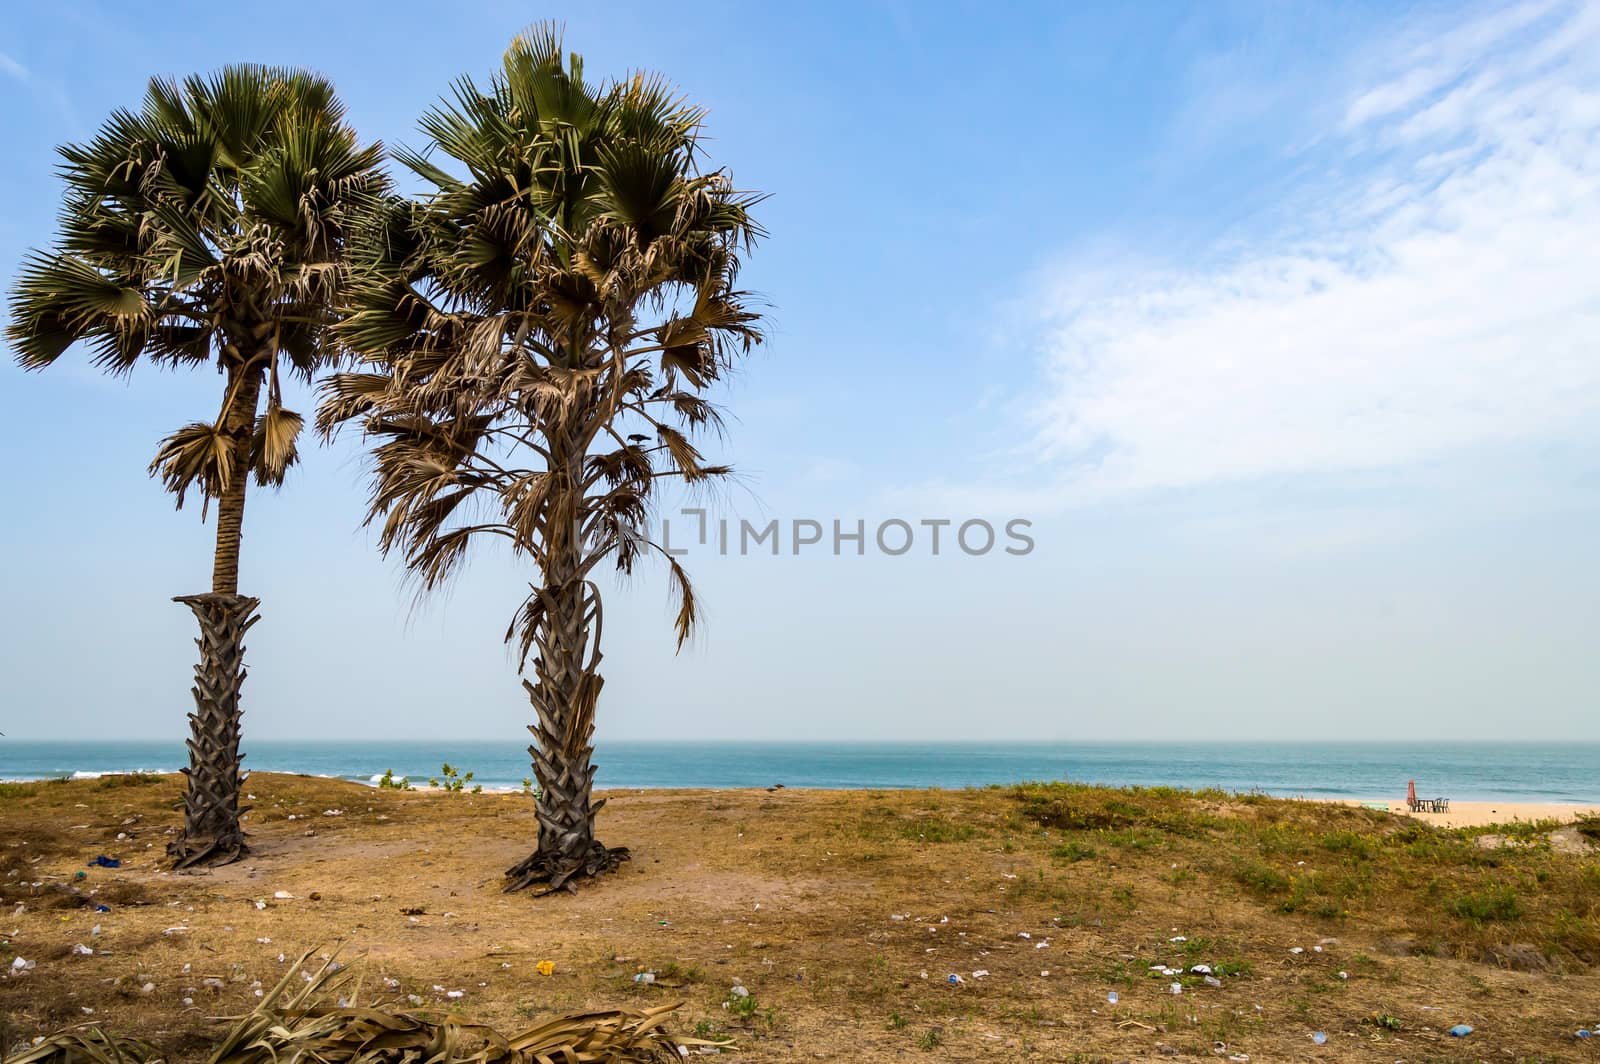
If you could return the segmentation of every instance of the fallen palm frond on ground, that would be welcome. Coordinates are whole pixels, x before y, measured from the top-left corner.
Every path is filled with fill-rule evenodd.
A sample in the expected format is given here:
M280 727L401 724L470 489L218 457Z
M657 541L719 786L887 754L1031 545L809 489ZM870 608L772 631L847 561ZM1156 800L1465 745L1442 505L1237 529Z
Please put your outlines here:
M647 1009L615 1009L560 1016L509 1037L484 1024L436 1011L400 1012L359 1004L360 974L329 957L314 975L307 967L311 952L300 957L252 1012L238 1019L209 1057L209 1064L555 1064L643 1064L677 1060L692 1046L730 1047L731 1040L674 1039L663 1030L664 1020L682 1004L670 1003ZM2 1064L157 1064L162 1054L148 1043L114 1037L97 1028L74 1028L52 1036L5 1060Z
M153 1046L137 1039L112 1036L96 1026L84 1026L64 1030L30 1045L23 1051L4 1058L5 1064L144 1064L160 1059L160 1052ZM0 1053L5 1048L0 1043Z
M732 1041L710 1042L698 1039L673 1039L661 1027L680 1002L645 1009L616 1009L561 1016L509 1037L484 1024L437 1012L395 1012L359 1005L360 975L329 958L315 975L302 975L311 956L309 952L297 960L255 1011L240 1019L211 1057L210 1064L294 1064L300 1060L325 1064L599 1064L635 1064L680 1059L680 1046L729 1046ZM337 1005L318 1004L336 995ZM297 978L306 984L291 991Z

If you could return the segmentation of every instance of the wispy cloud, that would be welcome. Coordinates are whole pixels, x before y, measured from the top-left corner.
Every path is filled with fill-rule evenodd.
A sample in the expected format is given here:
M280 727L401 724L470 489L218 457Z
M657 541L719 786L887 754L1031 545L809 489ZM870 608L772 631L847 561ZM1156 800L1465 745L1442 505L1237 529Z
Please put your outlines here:
M4 52L0 52L0 71L13 77L20 81L27 82L30 78L30 73L25 66Z
M1195 267L1136 265L1071 271L1058 279L1050 300L1046 384L1027 406L1034 428L1030 449L1058 471L1060 489L1076 497L1122 496L1161 488L1247 482L1264 477L1397 468L1471 450L1592 431L1600 402L1600 5L1533 3L1504 10L1396 53L1349 88L1334 127L1316 142L1330 178L1291 203L1262 204L1263 217L1294 213L1282 230Z

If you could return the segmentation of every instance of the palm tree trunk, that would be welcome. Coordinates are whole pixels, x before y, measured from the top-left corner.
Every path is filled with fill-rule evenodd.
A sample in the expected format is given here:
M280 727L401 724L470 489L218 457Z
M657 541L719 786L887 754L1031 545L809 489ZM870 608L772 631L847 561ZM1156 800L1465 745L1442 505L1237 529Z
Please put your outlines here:
M230 365L228 388L233 398L224 417L223 430L232 444L232 474L219 500L212 593L175 598L192 609L200 625L200 658L195 670L194 711L189 716L191 727L183 832L167 848L176 868L229 863L248 852L241 824L241 809L240 691L245 678L243 634L260 618L254 612L260 600L237 594L243 513L250 468L250 452L263 373L263 365L244 362Z
M176 868L230 863L248 852L239 818L249 810L238 805L242 782L240 744L240 690L245 679L243 635L260 618L253 613L259 602L257 598L213 593L175 598L192 609L200 625L201 637L195 641L200 651L192 692L196 709L190 714L189 767L182 770L187 778L182 834L167 847Z
M242 525L249 475L252 439L265 365L257 363L253 365L236 364L229 369L228 388L234 399L226 413L222 430L232 443L233 474L218 501L218 514L212 594L237 596L238 592L238 569L242 538Z
M550 563L540 594L545 607L535 627L535 682L523 681L537 719L529 728L536 742L528 748L539 790L535 808L539 827L537 850L507 872L507 893L538 883L548 883L545 893L575 888L575 876L591 877L614 868L629 856L627 848L607 848L595 838L595 817L605 800L594 801L591 790L596 769L592 763L595 708L603 681L597 670L601 657L594 623L599 609L598 596L579 571L580 553L576 530L558 530L559 542L548 543ZM569 470L570 482L576 487L580 468L575 462Z

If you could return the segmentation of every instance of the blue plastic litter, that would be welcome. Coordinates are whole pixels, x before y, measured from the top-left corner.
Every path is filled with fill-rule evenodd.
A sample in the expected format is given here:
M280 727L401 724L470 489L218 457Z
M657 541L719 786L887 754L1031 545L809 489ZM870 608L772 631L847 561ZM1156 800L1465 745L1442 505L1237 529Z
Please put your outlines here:
M1117 1004L1119 1001L1119 996L1117 992L1113 991L1107 994L1107 1001L1111 1004Z
M1318 1031L1313 1033L1312 1038L1313 1042L1318 1045L1326 1044L1327 1037L1326 1032Z
M1593 1032L1586 1029L1580 1029L1575 1032L1575 1037L1580 1038L1588 1038L1593 1036Z
M121 864L121 860L109 858L102 854L87 863L90 867L119 868Z
M1470 1025L1460 1024L1449 1029L1449 1034L1456 1037L1464 1037L1472 1033L1473 1029Z
M94 911L97 913L109 913L111 910L109 906L102 904L96 904Z

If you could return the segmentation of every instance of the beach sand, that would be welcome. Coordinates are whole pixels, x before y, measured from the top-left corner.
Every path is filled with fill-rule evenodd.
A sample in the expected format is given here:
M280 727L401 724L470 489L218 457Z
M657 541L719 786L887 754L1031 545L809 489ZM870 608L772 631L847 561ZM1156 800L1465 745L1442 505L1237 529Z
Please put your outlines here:
M1450 801L1450 811L1446 813L1410 812L1403 797L1395 799L1331 800L1338 804L1376 808L1387 807L1388 812L1413 818L1440 827L1476 827L1520 822L1527 823L1548 820L1570 823L1586 816L1600 816L1600 806L1552 802L1478 801Z

